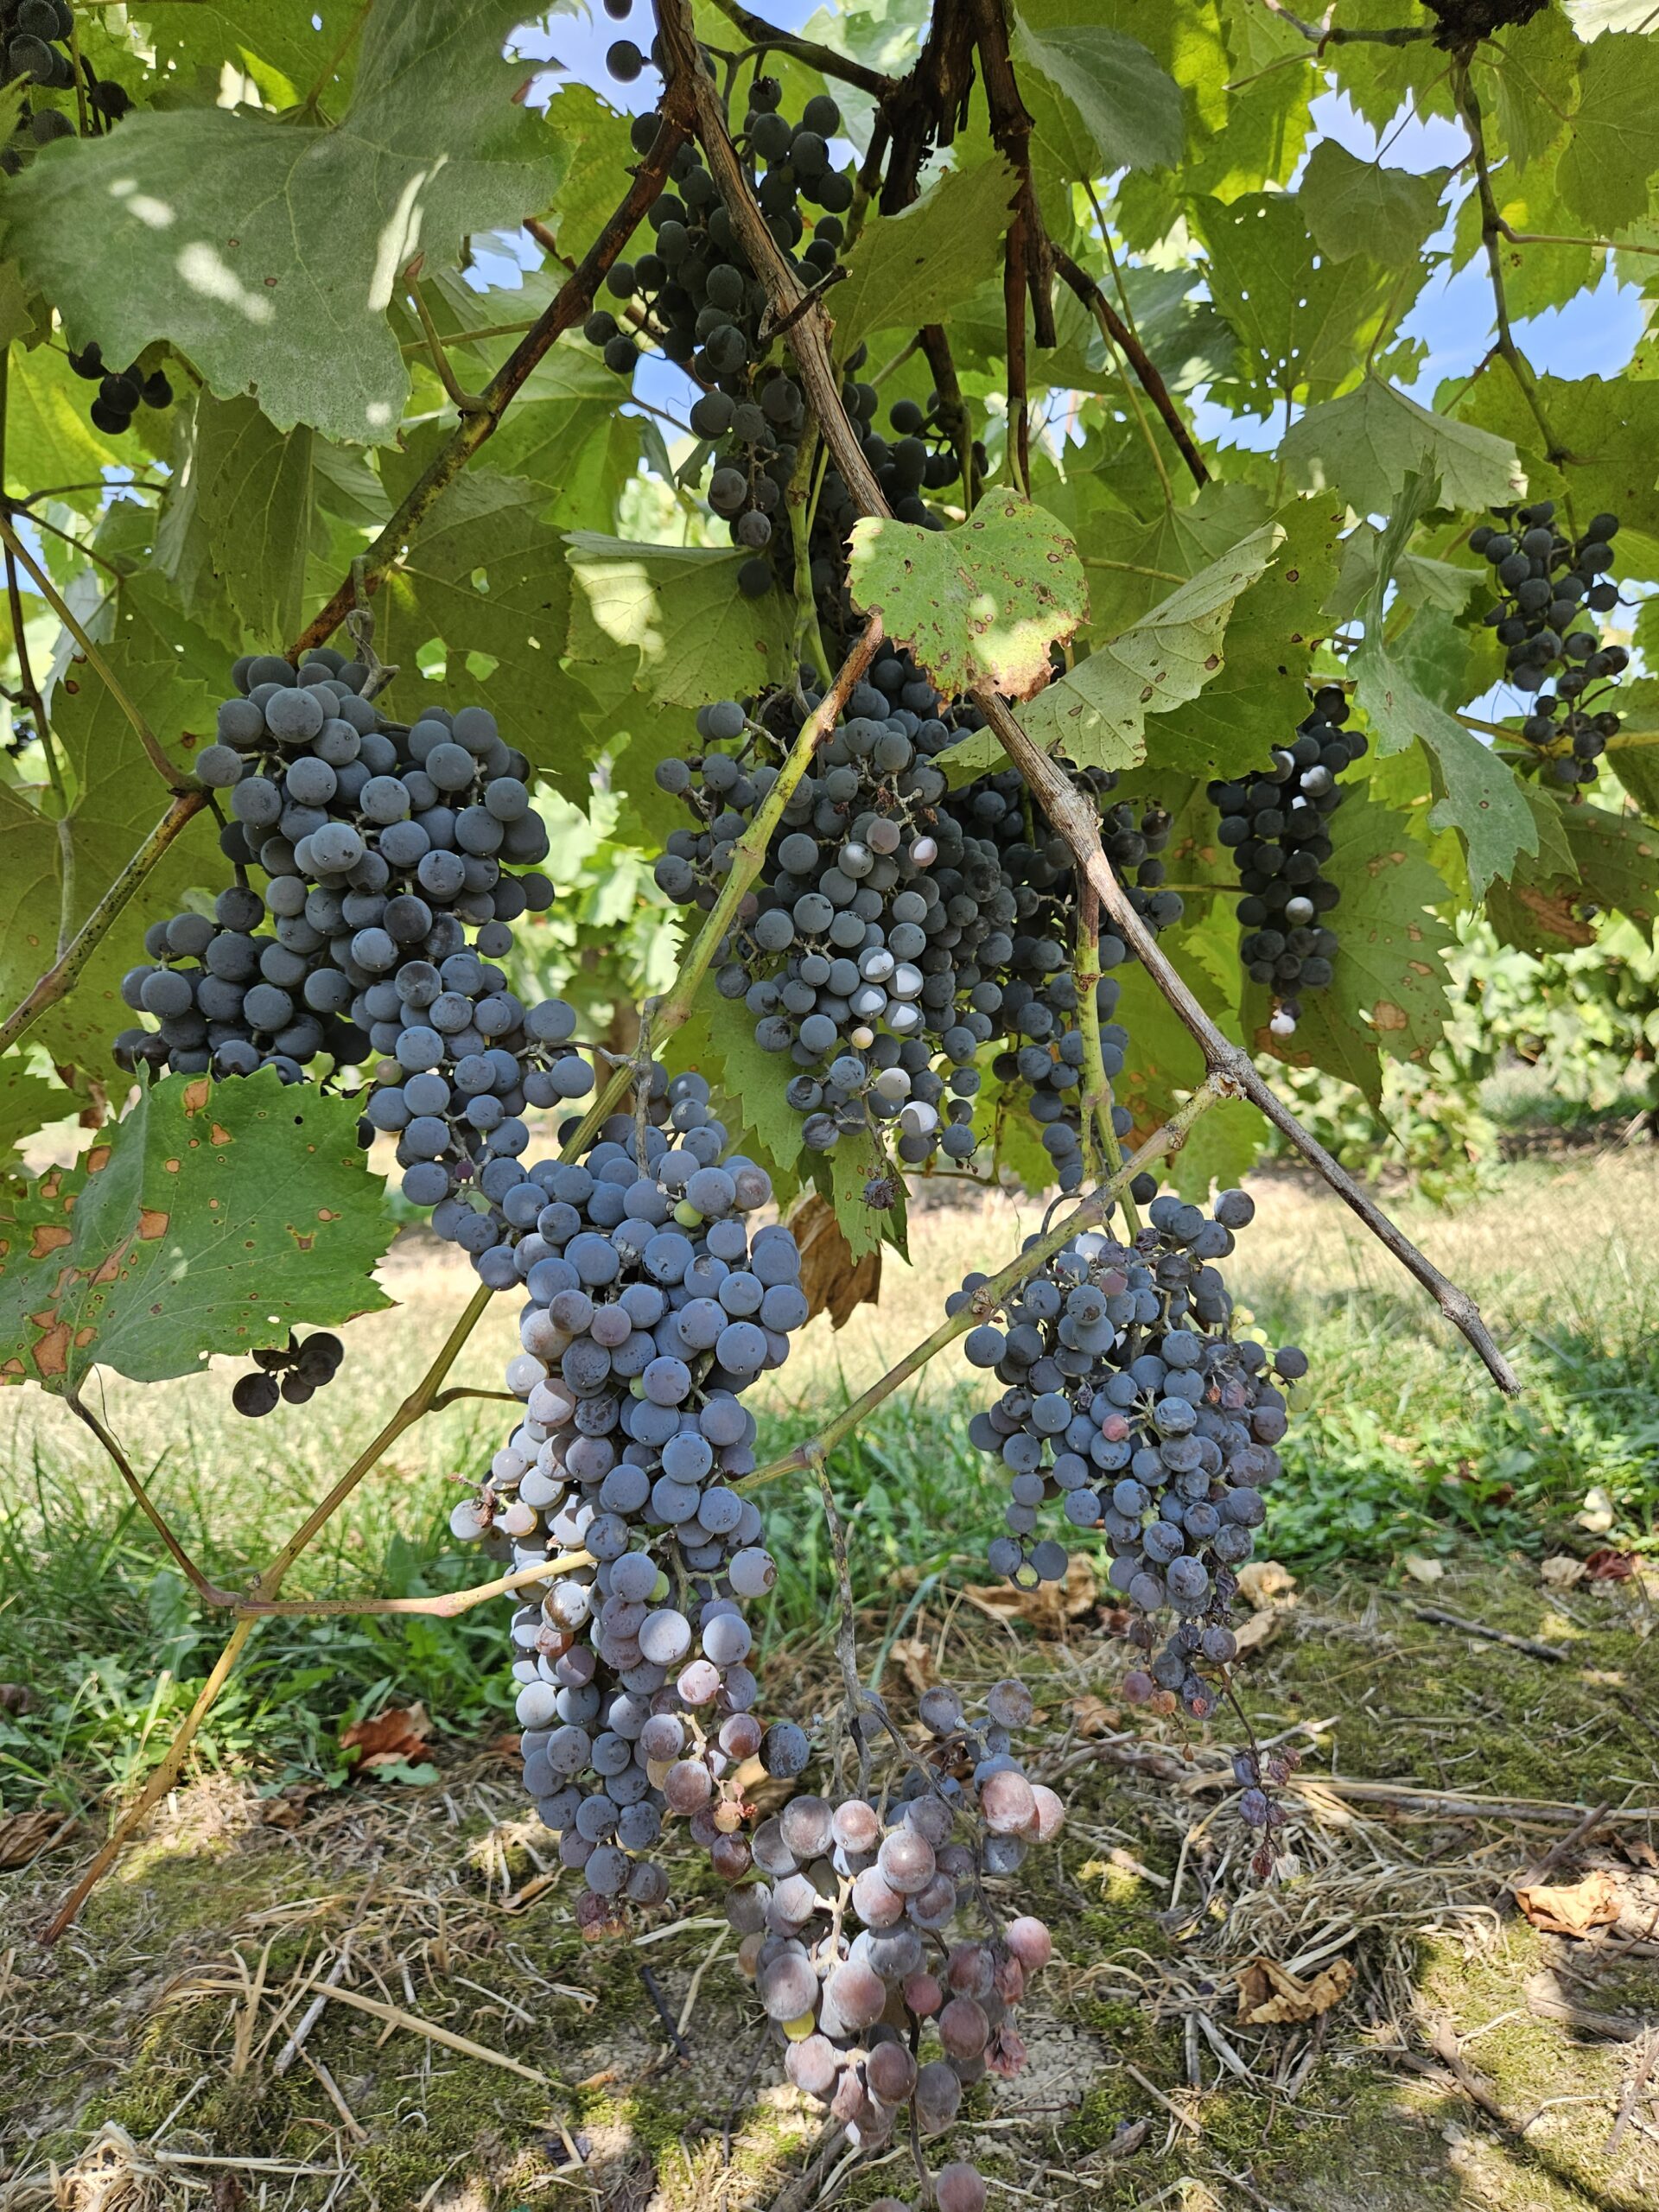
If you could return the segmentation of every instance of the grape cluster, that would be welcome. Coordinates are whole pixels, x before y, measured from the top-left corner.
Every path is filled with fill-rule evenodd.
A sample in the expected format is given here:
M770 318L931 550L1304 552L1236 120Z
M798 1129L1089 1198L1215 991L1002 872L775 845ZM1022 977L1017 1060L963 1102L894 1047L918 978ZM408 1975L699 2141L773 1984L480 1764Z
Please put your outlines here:
M1146 1679L1154 1687L1178 1691L1191 1713L1206 1714L1214 1706L1198 1661L1224 1663L1234 1655L1228 1607L1236 1589L1234 1570L1251 1555L1254 1530L1266 1517L1262 1493L1281 1463L1274 1449L1287 1426L1283 1396L1268 1374L1268 1355L1258 1343L1233 1337L1230 1300L1217 1265L1253 1217L1253 1201L1242 1191L1223 1192L1208 1219L1198 1208L1166 1193L1130 1245L1101 1233L1082 1233L1037 1271L1007 1305L1005 1328L983 1319L964 1338L964 1354L1007 1386L994 1405L974 1416L969 1435L1009 1472L1008 1534L993 1541L989 1564L1026 1587L1065 1577L1067 1548L1052 1538L1034 1540L1041 1507L1060 1497L1073 1528L1104 1529L1112 1555L1112 1588L1124 1592L1141 1616L1130 1633L1143 1648L1151 1648L1149 1615L1173 1606L1180 1622ZM1272 1377L1293 1382L1307 1372L1306 1354L1287 1346L1272 1358ZM972 1304L988 1278L971 1274L946 1305L952 1314Z
M1497 521L1471 532L1469 546L1492 564L1499 594L1484 618L1505 649L1507 681L1519 691L1536 695L1520 730L1524 741L1537 748L1568 747L1551 758L1548 772L1557 783L1580 786L1596 781L1598 760L1621 725L1618 715L1595 703L1606 696L1605 684L1627 669L1630 656L1623 645L1603 644L1593 622L1573 627L1589 615L1611 613L1619 603L1619 590L1610 576L1619 518L1612 513L1598 514L1577 540L1557 531L1554 503L1546 500L1512 511L1497 511Z
M900 1158L923 1160L938 1146L956 1160L973 1154L972 1099L980 1084L974 1055L993 1033L989 1016L957 1001L982 980L979 950L1005 904L1011 921L1014 904L1001 882L995 844L969 834L944 804L947 783L936 760L973 715L945 715L937 693L905 658L878 660L790 797L756 885L717 952L717 989L747 1003L761 1049L787 1058L796 1070L786 1091L812 1152L895 1124ZM730 700L702 709L697 725L708 748L696 760L660 763L658 783L684 798L698 826L672 833L655 870L658 885L674 901L712 907L739 838L776 781L777 767L761 753L783 754L818 695L808 688L799 702L779 700L762 721ZM931 1065L940 1053L952 1065L947 1077Z
M733 542L754 556L739 571L740 589L754 597L772 588L774 521L795 467L805 420L804 392L787 366L766 361L767 299L698 150L689 143L677 149L670 171L674 190L661 194L649 213L655 243L635 260L615 263L606 284L624 314L597 307L583 328L615 372L631 376L638 358L636 331L691 374L702 389L690 410L690 428L715 451L708 495L714 513L728 524ZM797 125L779 114L777 80L756 76L739 144L760 207L779 246L792 258L807 230L801 203L819 207L811 238L794 264L804 283L815 284L832 268L844 233L840 217L853 202L852 180L832 168L826 142L841 129L839 110L826 94L809 100ZM635 118L632 143L643 153L654 141L658 118L646 113ZM620 54L635 76L642 57L624 40L609 51L613 74Z
M897 1789L840 1799L798 1794L755 1830L748 1853L762 1879L732 1887L727 1916L741 1939L736 1963L750 1978L781 2046L788 2080L826 2107L860 2150L877 2150L890 2139L906 2107L927 2138L950 2128L966 2086L989 2072L1011 2077L1026 2062L1013 2013L1030 1980L1052 1955L1050 1933L1040 1919L1025 1915L1003 1923L990 1912L983 1881L1015 1872L1032 1842L1050 1840L1064 1823L1064 1805L1052 1791L1029 1780L1011 1750L1014 1731L1032 1718L1032 1696L1017 1680L992 1685L982 1712L969 1717L957 1692L942 1685L924 1693L920 1712L930 1738ZM972 2166L956 2161L934 2177L935 2203L965 2212L985 2204L984 2185ZM971 1910L985 1932L963 1935L958 1921Z
M98 384L99 389L88 411L93 426L106 435L116 436L126 433L140 404L159 410L171 405L175 396L168 378L161 368L147 373L137 362L124 370L111 370L104 359L99 345L95 340L79 352L68 354L69 365L79 378Z
M993 906L998 926L980 950L981 976L968 987L968 1007L990 1019L1002 1043L991 1071L1005 1087L1023 1086L1061 1188L1077 1189L1086 1171L1080 1106L1087 1084L1085 1041L1078 1022L1073 946L1078 885L1071 849L1041 817L1027 813L1028 794L1017 771L988 775L952 798L950 810L969 831L995 841L1001 887ZM1102 842L1139 917L1156 933L1180 918L1180 895L1164 887L1165 868L1158 856L1169 841L1171 817L1160 808L1105 804L1116 779L1110 772L1089 769L1073 778L1100 805ZM1121 992L1116 978L1107 971L1096 988L1104 1074L1114 1079L1124 1065L1128 1035L1111 1020ZM1126 944L1108 930L1099 938L1101 967L1109 972L1132 957ZM1131 1117L1119 1107L1113 1116L1119 1137L1128 1134Z
M1350 706L1340 684L1320 686L1291 745L1275 748L1263 773L1249 781L1212 781L1206 794L1219 813L1218 840L1233 852L1243 893L1236 911L1241 929L1240 956L1250 980L1271 988L1275 1004L1270 1027L1276 1036L1293 1034L1302 1011L1300 994L1330 985L1339 946L1336 932L1319 918L1339 905L1340 887L1320 873L1334 849L1325 824L1345 795L1337 779L1369 748L1363 734L1344 728Z
M516 1568L581 1552L590 1563L562 1567L524 1591L512 1625L525 1786L569 1866L586 1871L585 1926L601 1929L618 1898L656 1904L667 1891L661 1868L645 1859L669 1814L688 1818L691 1837L728 1875L747 1866L737 1768L758 1752L771 1772L792 1777L806 1764L806 1737L789 1723L765 1732L752 1713L758 1695L743 1602L763 1596L777 1576L755 1506L732 1486L753 1467L754 1421L739 1400L759 1374L784 1363L790 1337L809 1318L795 1239L782 1225L750 1226L772 1194L766 1172L728 1147L702 1078L689 1072L652 1090L645 1119L613 1115L582 1160L535 1170L542 1209L519 1253L534 1251L508 1387L524 1402L524 1417L477 1493L457 1505L450 1524L457 1537L508 1539Z
M279 1401L302 1405L334 1378L343 1359L344 1349L340 1338L330 1332L316 1332L302 1342L291 1332L286 1345L254 1351L255 1371L240 1377L231 1393L235 1411L249 1418L262 1417L275 1409Z
M152 963L130 969L120 986L125 1004L158 1023L123 1032L114 1047L120 1065L227 1077L272 1065L290 1083L325 1056L338 1071L379 1060L365 1097L364 1139L395 1133L405 1197L435 1211L434 1227L470 1253L483 1281L503 1288L520 1276L513 1249L545 1199L505 1201L527 1179L518 1160L530 1141L523 1111L583 1096L594 1087L592 1066L569 1046L576 1017L561 1000L524 1005L497 963L514 945L510 922L552 901L545 876L508 873L502 861L534 862L548 852L547 830L530 803L527 760L505 745L483 709L429 709L410 728L385 721L361 690L369 671L325 647L296 669L277 656L246 657L232 671L238 693L218 709L218 739L196 760L202 781L229 794L231 817L219 842L245 879L219 893L211 918L192 911L152 925L144 939ZM268 879L262 894L245 880L252 866Z

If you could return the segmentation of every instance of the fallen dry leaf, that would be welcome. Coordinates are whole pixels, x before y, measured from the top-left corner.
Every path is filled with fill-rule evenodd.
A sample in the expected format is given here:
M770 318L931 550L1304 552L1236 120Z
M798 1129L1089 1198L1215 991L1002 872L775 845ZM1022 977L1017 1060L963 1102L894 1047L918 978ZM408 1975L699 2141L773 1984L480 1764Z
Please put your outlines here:
M1631 1578L1636 1572L1637 1561L1634 1554L1605 1548L1592 1553L1585 1561L1586 1574L1589 1579L1598 1580L1624 1580Z
M34 1694L25 1685L16 1683L0 1683L0 1712L14 1715L25 1713L31 1710L35 1701Z
M12 1871L29 1866L35 1858L70 1840L78 1831L79 1822L60 1809L41 1805L0 1818L0 1871Z
M1434 1585L1444 1578L1446 1569L1440 1560L1426 1555L1409 1554L1402 1555L1402 1563L1407 1573L1418 1582L1427 1585Z
M790 1215L788 1224L797 1241L801 1258L801 1285L809 1302L809 1318L827 1310L835 1330L843 1327L861 1304L878 1302L881 1279L881 1251L879 1248L856 1261L830 1205L815 1192Z
M1301 2024L1331 2010L1346 1994L1355 1977L1352 1963L1346 1956L1338 1957L1310 1980L1302 1980L1271 1959L1260 1955L1238 1970L1236 1978L1238 1994L1236 2018L1242 2025Z
M260 1823L289 1831L297 1828L310 1802L315 1798L327 1793L323 1784L296 1783L287 1785L271 1796L262 1801L259 1808Z
M1063 1582L1046 1582L1027 1592L1006 1584L967 1586L962 1594L985 1615L997 1621L1024 1620L1043 1634L1062 1633L1068 1620L1077 1618L1093 1609L1099 1586L1086 1555L1074 1552Z
M1561 1554L1545 1558L1540 1567L1541 1580L1549 1587L1559 1589L1570 1588L1584 1579L1587 1572L1586 1561L1570 1554Z
M429 1719L422 1704L405 1708L393 1708L371 1719L353 1723L340 1735L340 1746L345 1751L358 1751L361 1756L354 1762L353 1772L364 1772L378 1767L423 1758L428 1749Z
M1268 1607L1249 1616L1236 1624L1234 1633L1238 1656L1242 1657L1266 1648L1279 1635L1290 1605Z
M1295 1588L1296 1578L1280 1562L1271 1560L1249 1561L1239 1569L1237 1579L1240 1590L1253 1608L1260 1610L1291 1595Z
M1093 1694L1086 1694L1068 1702L1065 1708L1077 1734L1085 1738L1097 1737L1116 1732L1122 1719L1121 1708L1107 1703Z
M896 1640L890 1649L890 1657L899 1664L912 1692L918 1696L938 1680L934 1647L924 1638L910 1637Z
M1517 1887L1514 1893L1519 1908L1531 1924L1542 1932L1570 1937L1585 1937L1593 1928L1617 1923L1620 1911L1616 1885L1610 1872L1598 1867L1573 1885Z

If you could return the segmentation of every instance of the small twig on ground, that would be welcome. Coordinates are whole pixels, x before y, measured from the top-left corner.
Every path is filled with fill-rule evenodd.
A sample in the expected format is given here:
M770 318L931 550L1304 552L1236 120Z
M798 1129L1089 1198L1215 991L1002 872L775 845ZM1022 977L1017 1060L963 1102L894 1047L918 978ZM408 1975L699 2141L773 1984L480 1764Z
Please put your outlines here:
M1452 1628L1464 1633L1503 1645L1547 1662L1567 1663L1573 1656L1566 1649L1468 1619L1444 1609L1400 1599L1414 1617L1431 1624ZM1395 1597L1397 1593L1383 1592L1385 1596Z
M678 2059L683 2064L690 2063L690 2050L668 2005L658 1980L650 1967L641 1959L636 1959L636 1965L646 1993Z

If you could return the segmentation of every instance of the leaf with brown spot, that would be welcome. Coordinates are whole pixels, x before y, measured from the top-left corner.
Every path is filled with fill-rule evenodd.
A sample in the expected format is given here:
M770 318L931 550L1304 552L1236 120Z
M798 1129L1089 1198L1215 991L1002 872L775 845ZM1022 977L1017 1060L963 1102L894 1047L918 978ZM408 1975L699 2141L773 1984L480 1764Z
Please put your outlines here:
M1042 1634L1063 1635L1068 1623L1093 1611L1098 1594L1098 1582L1086 1554L1074 1552L1063 1582L1042 1582L1033 1590L1022 1590L1010 1584L966 1586L962 1595L986 1617L997 1621L1024 1620Z
M787 1221L801 1254L801 1286L809 1303L809 1318L828 1311L834 1330L843 1327L860 1305L879 1301L882 1262L880 1246L855 1259L830 1203L814 1192L793 1210Z
M357 1753L353 1770L357 1772L423 1758L429 1748L430 1724L423 1706L416 1702L413 1707L391 1708L372 1719L357 1721L340 1732L340 1743L342 1751Z
M79 1164L60 1176L0 1191L0 1374L73 1393L99 1364L144 1382L197 1372L204 1353L246 1351L250 1298L283 1330L306 1321L327 1326L389 1302L371 1275L393 1230L356 1139L356 1110L349 1101L285 1088L272 1070L216 1085L175 1076L145 1088L105 1143L99 1173ZM309 1230L302 1255L286 1226L301 1207L308 1219L320 1204L328 1225ZM197 1116L233 1141L212 1146L191 1135Z

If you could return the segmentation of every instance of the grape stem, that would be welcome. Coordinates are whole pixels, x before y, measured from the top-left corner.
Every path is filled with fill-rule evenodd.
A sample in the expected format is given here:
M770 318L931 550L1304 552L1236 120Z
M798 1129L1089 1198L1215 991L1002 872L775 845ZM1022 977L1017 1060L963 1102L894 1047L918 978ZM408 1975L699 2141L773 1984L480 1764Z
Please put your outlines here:
M1475 1300L1434 1267L1302 1125L1268 1085L1247 1050L1227 1039L1209 1017L1135 910L1101 848L1097 810L1078 791L1063 769L1028 738L1000 693L981 684L969 696L1094 887L1114 925L1199 1046L1211 1075L1255 1103L1427 1292L1476 1351L1502 1390L1517 1395L1519 1379L1488 1332ZM778 307L793 308L804 289L773 238L735 154L713 83L701 60L686 0L658 0L658 20L676 82L690 85L696 133L742 249ZM804 385L853 504L866 516L887 518L891 512L842 401L829 350L827 318L814 301L790 329L789 342Z
M1122 1170L1123 1156L1114 1119L1115 1103L1110 1081L1104 1066L1097 994L1101 978L1099 942L1100 904L1095 887L1085 879L1080 888L1075 973L1079 1027L1084 1042L1086 1088L1081 1104L1085 1133L1091 1121L1108 1169L1114 1176ZM1130 1236L1138 1235L1141 1224L1133 1197L1126 1185L1121 1199Z
M1178 1152L1198 1118L1222 1098L1236 1095L1236 1086L1230 1076L1215 1071L1099 1188L978 1288L965 1303L817 1433L738 1481L734 1487L747 1494L786 1475L820 1471L835 1449L880 1405L948 1345L994 1313L1033 1274L1078 1234L1103 1224L1135 1176L1154 1162Z
M0 1027L0 1052L20 1039L48 1008L64 997L78 980L91 957L143 881L191 820L207 805L208 794L200 790L180 792L166 814L109 887L73 939Z

